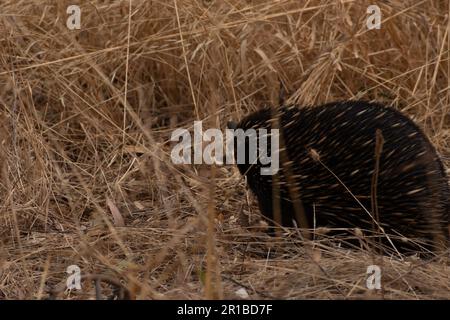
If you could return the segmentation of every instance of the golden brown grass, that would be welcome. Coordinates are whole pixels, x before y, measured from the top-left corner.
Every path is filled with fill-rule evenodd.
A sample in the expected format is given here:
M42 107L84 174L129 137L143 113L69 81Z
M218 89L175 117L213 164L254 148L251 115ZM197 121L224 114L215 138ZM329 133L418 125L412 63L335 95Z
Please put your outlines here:
M277 104L281 79L290 103L315 104L342 99L375 99L403 110L421 125L447 161L450 153L450 29L448 1L376 1L383 13L381 30L366 30L367 6L374 1L294 1L208 0L131 1L124 1L13 0L0 2L0 129L1 136L0 225L0 299L41 299L49 297L49 290L64 287L67 267L76 263L87 278L120 281L134 299L238 298L236 291L244 287L250 298L298 298L351 299L380 298L423 299L450 298L450 268L443 257L427 261L412 258L378 257L367 251L344 249L327 242L312 251L301 244L295 230L273 239L258 229L258 210L237 170L231 166L217 167L214 172L207 166L175 166L170 160L170 132L179 127L191 128L194 120L204 120L204 126L224 128L227 120L236 118L265 104ZM367 265L382 264L384 293L369 291L365 285ZM66 27L66 6L79 3L81 7L81 30L70 31ZM95 298L95 284L85 279L82 290L55 294L59 299ZM103 285L103 295L112 293Z

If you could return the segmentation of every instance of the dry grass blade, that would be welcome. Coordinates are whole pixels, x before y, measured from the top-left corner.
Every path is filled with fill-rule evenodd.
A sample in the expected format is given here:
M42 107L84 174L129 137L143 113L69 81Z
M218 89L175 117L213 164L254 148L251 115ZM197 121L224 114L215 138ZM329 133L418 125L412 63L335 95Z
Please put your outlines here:
M107 198L106 202L113 217L114 225L117 227L124 227L125 225L124 219L123 219L122 215L116 205L108 198Z

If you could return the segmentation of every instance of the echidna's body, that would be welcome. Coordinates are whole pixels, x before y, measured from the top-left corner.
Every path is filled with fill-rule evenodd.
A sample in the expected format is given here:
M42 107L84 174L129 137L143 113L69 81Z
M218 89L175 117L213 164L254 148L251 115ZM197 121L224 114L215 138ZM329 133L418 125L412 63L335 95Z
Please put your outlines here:
M447 246L449 234L449 186L443 165L430 141L413 122L396 110L373 103L356 101L333 103L317 107L283 107L274 112L279 115L279 128L284 141L286 158L280 157L280 169L278 175L281 213L283 226L292 226L296 215L292 203L292 189L299 196L310 228L317 227L344 228L360 228L367 237L374 228L373 220L366 211L371 213L371 197L375 164L376 130L380 129L384 140L380 157L376 197L379 215L379 222L398 250L405 251L414 250L418 251L443 249ZM240 171L247 176L248 184L257 197L262 214L273 220L273 177L260 175L260 163L252 165L244 164L238 165ZM272 128L274 111L268 108L251 114L238 123L237 127L245 130L251 128ZM286 159L291 162L286 168Z

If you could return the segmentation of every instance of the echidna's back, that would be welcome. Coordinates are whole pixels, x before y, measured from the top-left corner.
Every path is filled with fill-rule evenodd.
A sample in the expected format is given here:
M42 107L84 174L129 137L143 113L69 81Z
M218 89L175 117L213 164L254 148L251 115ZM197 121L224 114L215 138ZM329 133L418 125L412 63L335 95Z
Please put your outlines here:
M281 162L279 175L281 200L282 224L291 226L295 215L291 200L292 189L299 194L310 228L316 221L316 227L323 226L334 228L360 228L370 233L374 223L370 216L372 183L375 167L375 143L376 131L380 129L384 140L378 173L377 198L380 224L399 250L431 250L442 249L448 241L449 231L449 186L443 165L433 146L420 128L398 111L373 103L356 101L328 104L323 106L302 108L288 107L279 109L280 126L286 149L286 155L290 165L288 171L285 163ZM239 165L240 172L247 175L249 186L257 196L262 214L273 220L272 176L261 176L257 166ZM249 115L238 124L238 128L247 129L253 127L271 129L273 111L265 109ZM310 155L313 151L320 161Z

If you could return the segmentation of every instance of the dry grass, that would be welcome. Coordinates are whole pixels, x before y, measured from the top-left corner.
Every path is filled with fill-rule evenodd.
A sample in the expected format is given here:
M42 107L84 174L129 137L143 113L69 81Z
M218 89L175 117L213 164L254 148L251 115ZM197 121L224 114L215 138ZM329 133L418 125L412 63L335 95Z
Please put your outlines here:
M8 0L0 2L0 89L1 123L0 299L44 299L50 289L66 284L66 267L76 263L87 277L102 277L121 282L134 299L238 298L235 291L244 287L251 298L296 298L355 299L376 298L425 299L450 298L450 268L443 257L428 261L373 256L369 251L337 248L332 242L326 242L312 251L301 244L295 231L273 239L258 230L258 209L235 167L177 166L170 161L170 134L177 127L191 128L194 120L201 119L206 127L223 127L230 118L239 119L242 115L263 105L278 103L279 79L284 83L290 102L306 104L353 98L375 99L403 110L420 124L447 161L450 153L450 44L449 1L377 1L382 10L383 22L380 30L366 30L367 6L374 1L287 1L239 0L215 1L185 0L153 1L133 0L129 16L129 1ZM382 265L384 292L369 291L365 285L366 267L374 263ZM81 30L69 31L66 27L66 6L82 2ZM94 298L95 286L86 280L81 291L61 292L56 297L68 299Z

